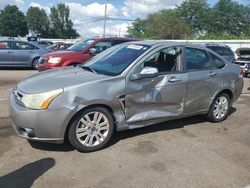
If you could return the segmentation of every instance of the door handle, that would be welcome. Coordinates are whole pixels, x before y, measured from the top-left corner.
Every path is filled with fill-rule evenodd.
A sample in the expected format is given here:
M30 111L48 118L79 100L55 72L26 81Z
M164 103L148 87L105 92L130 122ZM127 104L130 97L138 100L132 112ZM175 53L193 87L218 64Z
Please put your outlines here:
M34 51L30 51L30 53L36 53Z
M13 51L8 51L8 54L13 54Z
M215 76L217 74L215 72L211 71L208 75L211 77Z
M182 81L182 79L174 77L171 77L168 81L172 83L174 83Z

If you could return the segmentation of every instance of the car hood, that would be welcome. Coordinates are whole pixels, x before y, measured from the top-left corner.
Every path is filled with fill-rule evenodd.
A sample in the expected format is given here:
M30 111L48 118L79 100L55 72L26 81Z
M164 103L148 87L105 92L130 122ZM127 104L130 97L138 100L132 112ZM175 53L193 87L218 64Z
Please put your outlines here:
M72 54L72 56L80 54L78 53L80 52L72 51L55 51L57 52L52 52L45 55L44 56L45 58L54 57L62 57L70 55L71 56Z
M17 88L26 93L38 93L45 92L61 88L83 84L87 84L92 82L96 82L102 80L112 78L109 76L107 76L99 74L93 73L84 69L83 69L79 66L75 67L69 67L51 70L38 73L27 78L21 81L17 86Z

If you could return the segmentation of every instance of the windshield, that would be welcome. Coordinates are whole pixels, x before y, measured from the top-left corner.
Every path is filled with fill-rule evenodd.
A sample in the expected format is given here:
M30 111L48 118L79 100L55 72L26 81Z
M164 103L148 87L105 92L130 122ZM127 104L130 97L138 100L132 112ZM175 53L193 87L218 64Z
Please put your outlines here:
M77 52L81 51L86 47L95 41L95 39L87 39L82 41L81 41L69 47L67 50L73 51L77 51Z
M86 63L82 66L87 66L94 70L95 72L99 74L103 74L111 76L115 76L120 74L136 59L151 47L147 45L127 44L121 44L107 50L101 53L97 56Z

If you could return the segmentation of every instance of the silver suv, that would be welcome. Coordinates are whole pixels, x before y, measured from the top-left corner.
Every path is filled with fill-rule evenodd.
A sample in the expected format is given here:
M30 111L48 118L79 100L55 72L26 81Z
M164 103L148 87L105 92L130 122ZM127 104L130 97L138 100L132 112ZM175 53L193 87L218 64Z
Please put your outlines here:
M161 41L136 41L115 46L101 53L90 60L86 64L73 67L68 67L45 72L34 75L20 82L13 91L10 98L10 116L14 127L18 135L31 140L62 143L65 138L69 139L70 143L80 151L86 152L98 150L106 146L114 132L142 127L174 119L205 113L209 121L216 122L223 121L227 116L231 106L238 98L242 92L243 82L240 67L226 60L207 48L184 43L173 43Z

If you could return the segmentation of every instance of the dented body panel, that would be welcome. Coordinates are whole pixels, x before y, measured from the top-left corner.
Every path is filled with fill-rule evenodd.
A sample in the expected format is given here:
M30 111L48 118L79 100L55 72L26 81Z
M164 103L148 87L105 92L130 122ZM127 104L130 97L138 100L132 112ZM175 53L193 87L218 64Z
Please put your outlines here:
M154 119L166 119L169 117L177 117L183 115L185 98L187 79L186 74L177 74L173 75L160 75L159 77L151 79L146 79L134 81L128 81L127 84L125 102L126 107L125 108L126 119L128 124L131 125L131 124L146 121ZM170 83L169 79L174 76L178 76L181 80L180 82L176 83Z

